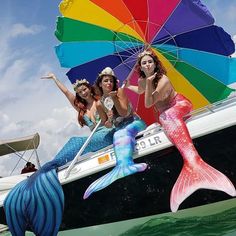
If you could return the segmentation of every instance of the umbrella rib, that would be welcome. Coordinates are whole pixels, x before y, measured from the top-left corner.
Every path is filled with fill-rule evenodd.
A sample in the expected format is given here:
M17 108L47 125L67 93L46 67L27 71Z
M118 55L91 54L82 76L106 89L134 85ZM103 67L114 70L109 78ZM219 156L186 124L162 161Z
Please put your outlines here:
M223 84L225 84L215 78L211 76L211 75L200 69L195 67L189 63L183 60L178 61L186 64L198 70L199 71L200 71L205 74L209 76L210 77L211 77L215 80L216 80L221 83ZM219 55L218 54L207 52L194 49L187 49L187 50L199 52L199 51L203 53L215 55ZM186 51L186 48L180 48L180 50L184 50L185 49Z
M126 42L125 44L126 41L122 41L121 37L119 37L116 33L118 32L112 31L116 36L116 37L121 40L119 41L124 43L124 45L129 46ZM136 46L133 41L130 40L132 38L128 36L130 35L127 35L127 39L128 37L129 41L133 46L133 47L137 47ZM118 44L118 45L115 43L114 43L116 48L116 44L119 48L124 49L121 47L122 46ZM139 42L138 39L137 42ZM115 42L115 40L113 41Z
M158 44L158 40L159 41L158 39L155 43L151 44L154 45L157 43L159 48L160 46L161 48L161 46L166 44L166 43L172 39L174 41L176 48L176 50L169 50L168 53L174 52L175 55L176 53L176 60L173 61L179 60L178 59L178 54L179 48L175 40L176 39L171 37L167 37L163 39L167 39L165 41L160 44ZM167 52L166 52L162 54L167 54ZM173 57L173 55L169 54L170 55Z
M119 44L119 40L117 44L115 40L114 41L114 45L117 50L116 51L116 52L119 56L119 52L127 52L132 55L133 55L140 51L137 49L136 49L138 45L133 43L135 42L132 40L136 38L132 37L129 37L129 35L126 35L129 40L129 42L132 46L131 47L125 42L127 41L122 41L122 38L117 34L119 32L112 31L116 36L118 40L119 38L121 43L122 42L124 46L125 45L128 47L121 47L123 46ZM122 62L127 61L122 59L123 58L127 58L127 59L131 57L128 54L127 56L123 55L124 56L120 56ZM141 44L139 40L136 40L136 42Z
M143 32L140 27L137 23L135 18L134 17L132 13L126 5L124 1L125 0L122 0L123 3L126 8L132 17L132 21L131 22L136 24L132 25L134 26L134 30L137 32L138 32L135 28L136 28L141 32ZM143 38L142 35L141 35L138 33L139 34L141 38Z
M138 50L133 50L137 47L135 45L134 47L126 49L125 47L124 49L121 47L118 48L123 49L121 50L120 49L120 52L117 51L118 56L120 53L122 51L122 52L129 52L130 54L134 54L138 52ZM125 57L129 58L128 54L127 56L123 55L123 57Z
M135 69L135 65L130 71L128 74L127 78L125 79L128 79ZM119 65L113 68L114 70L119 67ZM126 65L126 64L122 62L123 65L128 67L128 65ZM135 61L137 60L132 60Z
M181 0L176 6L173 10L172 13L170 13L168 17L167 17L165 22L163 22L163 23L158 31L157 31L152 40L150 43L152 44L153 40L155 39L158 34L162 29L171 16L173 15L175 11L183 0Z
M202 29L207 28L214 25L215 24L210 24L208 25L197 27L193 29L184 31L180 33L174 35L173 37L179 36L190 32Z
M161 44L164 44L171 40L172 39L176 42L174 38L176 36L166 36L166 37L159 39L156 40L151 43L154 44L155 44L161 41L166 40Z
M145 43L147 39L148 39L150 38L146 36L149 36L149 22L150 24L149 20L150 10L149 12L149 7L148 7L147 11L147 17L145 31ZM147 0L147 7L148 5L149 6L149 0Z
M205 26L198 27L187 31L182 32L178 34L173 35L173 36L165 29L165 27L164 27L166 23L167 23L169 19L174 13L176 9L180 4L183 0L181 0L176 6L173 10L172 12L166 20L162 25L159 30L154 36L153 39L155 39L158 33L164 28L167 33L173 37L176 37L176 36L184 34L190 32L200 29L208 27L214 24L210 24ZM153 44L153 41L152 42Z
M184 31L180 33L176 34L172 36L165 28L166 27L164 27L166 23L167 23L169 19L174 13L176 9L180 4L183 0L181 0L176 6L173 10L172 12L166 20L162 25L157 33L154 35L153 40L154 40L159 32L164 28L166 32L174 38L174 37L187 33L197 30L209 27L210 26L214 25L214 22L213 24L209 24L204 26L200 26L193 29ZM152 42L153 44L153 41Z
M221 81L216 78L213 77L213 76L199 68L195 67L191 64L183 60L181 60L177 58L175 59L177 60L173 60L173 61L178 61L178 63L182 63L186 64L186 65L191 67L206 75L214 80L215 80L221 84L225 86L228 86L226 85ZM192 49L187 49L189 50L198 52L200 50ZM168 53L164 53L166 52L162 53L163 56L166 56L163 54L167 54L168 56ZM179 50L184 50L184 48L180 48ZM213 53L208 53L211 54L215 54ZM172 60L171 60L167 59L170 61L172 61ZM174 57L173 55L170 56ZM170 50L169 52L171 52ZM206 53L205 51L204 53Z

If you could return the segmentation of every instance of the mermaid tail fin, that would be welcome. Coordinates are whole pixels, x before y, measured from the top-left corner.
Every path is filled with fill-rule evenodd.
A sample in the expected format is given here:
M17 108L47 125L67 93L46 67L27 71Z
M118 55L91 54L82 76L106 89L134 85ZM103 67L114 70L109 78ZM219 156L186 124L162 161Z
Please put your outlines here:
M41 169L25 180L16 185L10 192L4 202L4 208L6 213L6 217L7 223L11 232L13 236L24 236L27 229L31 229L36 235L44 236L53 235L51 236L57 235L61 223L64 204L64 196L62 188L58 179L57 174L55 169L46 172Z
M222 173L217 170L206 163L199 157L193 164L185 162L180 174L172 190L171 194L170 205L172 212L176 212L180 204L189 196L194 192L199 189L209 189L222 191L232 196L236 196L236 191L234 186L230 180Z
M84 194L83 198L85 199L89 197L92 193L103 189L115 181L126 176L130 175L135 173L144 171L147 167L147 163L142 163L134 164L133 159L133 153L136 141L135 142L135 138L136 134L145 128L145 123L140 120L134 120L133 122L125 126L126 127L115 132L113 139L114 148L116 159L116 167L111 171L97 180L92 183L87 189Z
M89 197L92 193L100 190L103 189L115 181L126 176L131 175L135 173L144 171L147 167L147 164L145 163L137 163L139 164L123 165L118 165L111 171L105 175L101 177L92 183L87 189L84 194L83 198L85 199Z
M27 229L25 214L24 215L24 210L22 206L23 205L22 198L24 192L26 195L25 189L27 184L27 180L24 180L15 186L10 192L4 202L4 208L6 216L7 224L12 235L17 236L15 235L21 236L25 235L26 227ZM15 216L17 217L12 217Z

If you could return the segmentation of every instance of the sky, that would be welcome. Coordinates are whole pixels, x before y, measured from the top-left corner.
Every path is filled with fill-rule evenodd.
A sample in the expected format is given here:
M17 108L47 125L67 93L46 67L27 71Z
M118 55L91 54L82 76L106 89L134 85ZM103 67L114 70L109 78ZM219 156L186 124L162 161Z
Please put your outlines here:
M89 129L81 129L77 123L77 115L65 97L56 87L53 81L49 80L41 80L40 77L50 72L55 73L60 80L72 91L72 87L65 74L68 70L61 67L54 51L54 46L59 43L54 35L54 31L56 26L56 19L60 14L58 7L60 0L1 0L0 17L1 24L0 25L0 141L3 140L27 136L38 132L41 138L38 153L42 164L49 160L53 159L58 151L71 136L87 134ZM206 5L216 20L216 25L223 27L225 31L229 33L236 43L236 0L225 1L219 0L203 0L202 2ZM13 155L6 155L0 159L0 176L4 176L8 175L14 167L19 158ZM19 162L14 174L18 174L25 164L24 160Z

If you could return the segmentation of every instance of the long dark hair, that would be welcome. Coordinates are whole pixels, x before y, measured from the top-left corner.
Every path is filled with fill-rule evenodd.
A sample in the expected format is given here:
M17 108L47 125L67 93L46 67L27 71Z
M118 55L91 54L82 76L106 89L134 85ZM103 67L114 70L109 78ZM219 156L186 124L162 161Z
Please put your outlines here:
M141 69L141 61L143 57L147 55L151 57L153 60L155 64L154 74L155 73L157 72L156 76L153 81L153 85L156 89L157 84L159 80L162 76L167 74L167 72L165 68L162 64L158 57L151 51L149 50L147 50L143 52L138 56L137 66L136 64L136 69L141 78L146 78L145 74Z
M74 103L75 106L78 107L79 111L78 112L78 120L79 124L83 127L86 123L84 119L84 114L85 114L87 110L87 106L88 104L86 100L80 97L80 95L76 92ZM98 100L98 96L95 94L95 90L94 87L89 84L90 83L84 82L86 83L82 83L77 86L77 88L83 85L87 87L91 92L91 94L92 98L96 101Z
M101 83L103 78L105 75L101 75L99 76L98 76L96 80L94 86L95 84L95 89L96 93L98 96L102 96L103 95L103 91L99 84ZM116 91L118 88L118 80L116 76L110 75L106 75L107 76L111 76L113 79L113 86L112 91Z

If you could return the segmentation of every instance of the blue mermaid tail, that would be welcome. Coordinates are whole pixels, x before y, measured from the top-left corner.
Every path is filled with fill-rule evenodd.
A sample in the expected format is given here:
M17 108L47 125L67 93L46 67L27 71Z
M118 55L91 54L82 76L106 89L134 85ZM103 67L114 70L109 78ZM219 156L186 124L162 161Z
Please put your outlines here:
M71 161L72 161L83 145L87 139L89 137L72 137L64 146L56 156L54 160L56 160L57 164L58 167L62 166ZM115 131L114 129L100 128L99 127L99 131L95 132L92 138L83 152L83 154L85 154L89 152L95 152L99 150L112 144L113 136Z
M4 203L4 207L6 215L7 223L11 232L12 236L21 236L25 235L25 231L28 229L32 230L36 235L45 236L51 235L52 236L57 235L59 228L61 223L64 205L64 196L62 188L58 179L57 174L55 169L49 171L45 171L42 167L42 169L33 174L32 176L16 185L13 189L8 195Z
M116 167L111 171L105 175L101 177L92 183L87 189L84 194L83 198L85 199L89 197L92 193L100 190L106 187L115 181L126 176L130 175L135 173L144 171L147 167L147 163L141 163L135 164L133 161L133 153L135 146L136 141L135 140L135 136L146 127L145 123L141 120L134 120L133 122L115 132L113 140L115 156L116 156Z
M88 137L72 137L61 150L52 161L46 163L43 167L28 178L15 186L10 192L6 198L4 203L4 207L6 214L7 223L13 236L18 236L25 235L25 231L28 229L33 231L36 235L45 236L53 236L57 234L61 223L64 205L64 194L57 175L56 169L61 166L72 160L78 152L87 138ZM95 134L83 153L84 154L91 151L96 151L101 148L111 145L114 131L111 129L100 128ZM103 141L101 144L101 138Z

